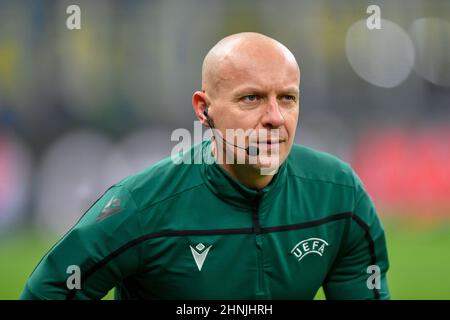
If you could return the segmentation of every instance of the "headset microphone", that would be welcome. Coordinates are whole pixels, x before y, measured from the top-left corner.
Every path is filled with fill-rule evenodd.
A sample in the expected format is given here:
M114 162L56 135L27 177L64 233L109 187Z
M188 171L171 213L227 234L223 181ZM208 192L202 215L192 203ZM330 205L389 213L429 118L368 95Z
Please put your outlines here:
M249 156L258 156L259 154L259 148L256 146L249 146L246 148L241 147L237 145L231 143L221 136L221 138L222 140L230 145L234 146L241 149L244 149ZM212 118L209 117L208 112L208 108L204 108L203 113L205 116L207 120L208 124L211 128L211 129L215 129L214 126ZM213 130L213 134L214 136L214 131L216 130Z

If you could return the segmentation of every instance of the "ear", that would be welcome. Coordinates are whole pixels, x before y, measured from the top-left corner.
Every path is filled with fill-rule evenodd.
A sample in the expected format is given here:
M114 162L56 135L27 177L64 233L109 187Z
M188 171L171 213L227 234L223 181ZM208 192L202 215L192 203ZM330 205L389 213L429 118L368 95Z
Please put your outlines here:
M203 91L195 91L192 97L192 104L197 118L204 126L209 127L209 125L205 115L204 114L204 109L209 107L208 99L205 92Z

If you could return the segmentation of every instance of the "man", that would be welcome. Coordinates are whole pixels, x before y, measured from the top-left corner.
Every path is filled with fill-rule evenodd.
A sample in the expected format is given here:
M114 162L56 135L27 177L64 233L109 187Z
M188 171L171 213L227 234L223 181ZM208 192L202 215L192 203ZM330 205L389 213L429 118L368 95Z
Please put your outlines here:
M299 98L300 70L292 53L277 41L258 33L240 33L224 38L212 48L205 58L202 73L202 90L194 93L192 101L197 117L204 125L215 129L213 138L196 145L180 157L203 158L202 164L175 164L174 158L168 158L133 176L127 178L110 188L85 214L81 219L46 255L31 275L22 294L22 299L99 299L115 286L117 299L312 299L322 285L328 299L389 299L386 275L388 263L384 232L373 205L361 182L348 165L330 155L293 144L299 113ZM258 134L245 136L243 147L225 129L240 129ZM263 174L262 169L274 166L274 155L276 169L270 174ZM70 270L79 270L79 284L73 279ZM255 162L241 161L265 153ZM227 153L232 153L231 162L224 159Z

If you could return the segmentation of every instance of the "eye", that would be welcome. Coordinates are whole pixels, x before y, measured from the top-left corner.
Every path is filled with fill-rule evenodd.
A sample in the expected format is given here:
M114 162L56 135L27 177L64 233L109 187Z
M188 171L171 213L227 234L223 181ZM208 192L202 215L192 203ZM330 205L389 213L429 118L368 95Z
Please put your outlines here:
M260 97L257 95L248 95L244 96L240 99L244 102L254 102L258 101Z
M296 97L293 95L284 95L283 94L282 99L290 101L294 101L294 102L296 101Z

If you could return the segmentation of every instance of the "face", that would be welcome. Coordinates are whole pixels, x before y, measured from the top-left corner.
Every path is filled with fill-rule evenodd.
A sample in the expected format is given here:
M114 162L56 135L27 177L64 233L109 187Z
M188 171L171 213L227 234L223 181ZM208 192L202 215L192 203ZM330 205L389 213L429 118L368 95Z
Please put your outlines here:
M262 154L270 155L277 154L278 166L287 158L293 143L299 115L299 88L300 76L297 64L294 59L281 54L277 51L273 52L261 50L257 50L253 53L226 57L217 73L214 93L206 93L207 98L210 102L209 114L214 120L215 127L220 130L227 140L236 143L235 137L227 135L226 129L242 129L248 133L253 132L246 140L247 145L257 145ZM258 161L254 166L258 168L273 165L267 157L258 157ZM278 136L270 134L277 131Z

